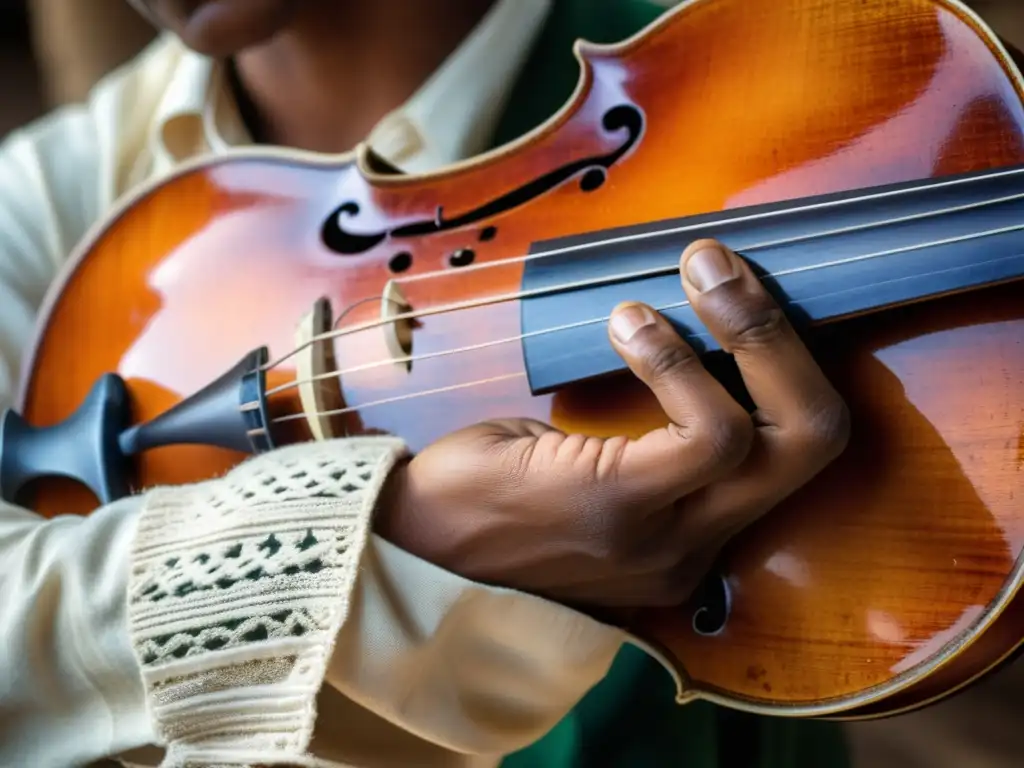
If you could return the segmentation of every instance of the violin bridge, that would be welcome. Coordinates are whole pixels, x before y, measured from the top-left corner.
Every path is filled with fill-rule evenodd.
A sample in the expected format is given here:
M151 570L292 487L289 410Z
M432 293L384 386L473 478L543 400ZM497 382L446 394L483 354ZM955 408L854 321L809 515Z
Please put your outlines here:
M388 351L394 361L407 371L411 370L412 364L411 360L413 344L413 322L411 318L393 320L386 323L382 326ZM383 289L381 303L381 318L387 320L411 312L412 307L402 292L398 283L394 280L389 280Z
M344 400L334 354L334 345L330 338L322 338L333 330L333 313L329 299L324 297L317 300L312 309L299 323L296 334L296 346L301 349L296 358L296 374L301 405L309 428L314 440L321 441L341 436L335 430L331 416L323 414L342 409Z

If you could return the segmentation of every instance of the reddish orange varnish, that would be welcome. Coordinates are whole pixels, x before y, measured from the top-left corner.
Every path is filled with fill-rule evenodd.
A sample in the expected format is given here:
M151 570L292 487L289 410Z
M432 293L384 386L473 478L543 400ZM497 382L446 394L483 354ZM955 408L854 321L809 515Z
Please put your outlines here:
M49 298L25 372L22 411L36 425L50 425L72 414L98 377L111 370L127 379L139 421L151 419L221 374L251 349L268 344L273 358L291 351L296 325L322 295L339 311L381 292L387 280L447 269L445 277L403 283L406 298L417 309L518 291L522 262L466 274L448 266L451 252L472 247L478 265L522 255L539 240L745 205L1024 163L1022 79L990 31L953 0L698 0L684 4L644 32L616 47L579 46L582 77L574 98L545 125L513 144L435 174L403 177L372 172L367 154L350 164L264 151L190 167L131 199L84 245ZM680 674L681 700L702 697L757 712L794 716L873 716L920 705L968 682L999 661L1020 642L1024 610L1017 599L1024 526L1024 307L1015 284L911 306L842 323L815 352L853 409L853 443L840 461L729 547L723 565L733 597L732 614L722 634L697 636L684 609L640 611L629 626ZM641 386L622 378L531 398L520 346L513 341L450 357L371 367L342 376L349 430L396 432L416 449L455 429L494 416L529 416L595 435L641 434L665 419ZM605 109L622 100L641 106L645 133L594 193L569 182L485 221L495 235L481 240L481 225L400 241L390 238L359 256L339 256L323 246L320 225L343 200L358 201L361 232L471 210L577 158L612 152L622 139L596 126ZM520 334L519 304L513 301L422 318L413 338L417 356ZM244 457L209 447L171 447L148 452L138 462L140 487L193 482L219 474ZM341 370L388 358L381 328L338 338L334 351ZM96 502L81 490L54 483L39 486L34 505L45 514L89 512ZM377 400L495 377L493 384L364 408ZM345 325L378 318L379 303L370 301L345 314ZM269 387L287 383L296 375L291 361L270 373ZM413 266L397 276L387 266L399 251L410 254ZM294 391L273 401L275 414L299 409Z

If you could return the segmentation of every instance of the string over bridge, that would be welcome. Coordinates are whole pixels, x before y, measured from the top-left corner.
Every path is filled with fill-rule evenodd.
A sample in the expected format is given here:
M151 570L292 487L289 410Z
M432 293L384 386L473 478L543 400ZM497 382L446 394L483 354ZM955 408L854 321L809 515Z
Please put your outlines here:
M412 313L412 305L406 298L398 282L392 279L388 281L382 292L381 305L381 320L391 320L385 323L382 328L389 353L396 363L403 366L408 372L412 366L412 359L414 319L400 316Z
M296 333L296 348L300 350L296 356L296 383L303 412L312 437L318 441L339 437L329 414L343 407L344 401L341 389L340 375L334 375L337 370L333 344L329 336L334 324L332 307L328 298L322 297L314 304L313 308L299 323Z

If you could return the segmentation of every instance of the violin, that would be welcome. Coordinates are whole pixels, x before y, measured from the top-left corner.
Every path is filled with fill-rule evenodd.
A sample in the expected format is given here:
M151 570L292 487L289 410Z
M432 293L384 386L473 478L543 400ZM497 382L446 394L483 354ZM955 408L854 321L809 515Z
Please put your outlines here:
M189 164L131 197L86 238L47 297L23 373L20 400L0 424L0 490L44 514L79 513L145 488L211 479L250 455L293 441L385 432L402 436L414 451L455 430L494 417L523 416L594 436L640 435L667 422L652 395L628 373L606 338L609 311L622 300L644 301L664 314L732 388L733 370L679 289L677 257L696 238L716 237L747 259L811 343L819 362L851 407L854 429L849 449L827 470L729 545L697 594L685 606L631 612L627 626L674 673L681 703L699 699L766 715L858 719L908 711L951 695L1006 661L1022 643L1024 522L1024 304L1015 281L1024 276L1024 81L1003 45L972 11L954 0L690 0L619 45L576 44L581 75L573 96L552 119L515 142L435 173L402 176L364 147L345 162L264 148Z

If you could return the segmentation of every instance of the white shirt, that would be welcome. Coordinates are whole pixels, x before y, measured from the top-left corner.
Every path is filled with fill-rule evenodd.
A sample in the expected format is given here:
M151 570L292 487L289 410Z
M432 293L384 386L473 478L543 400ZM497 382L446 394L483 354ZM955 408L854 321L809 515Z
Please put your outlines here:
M488 766L548 731L607 670L623 639L622 633L561 607L527 595L473 584L373 538L362 561L353 612L341 631L324 692L313 746L325 755L361 753L367 765ZM24 509L0 503L0 766L64 767L150 745L154 733L126 626L125 596L129 554L140 506L132 497L100 509L87 518L67 517L46 521ZM65 108L10 136L0 149L0 408L12 402L19 365L43 295L71 250L122 194L190 159L209 152L222 153L250 142L218 65L184 48L175 38L161 38L134 62L101 82L85 105ZM483 150L532 42L542 25L552 0L500 0L461 46L403 107L382 120L367 139L380 155L413 173L449 164ZM442 674L464 653L502 661L472 676ZM416 675L417 664L433 667L434 675ZM137 753L132 759L154 765L153 756Z

